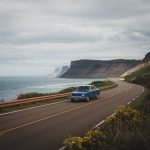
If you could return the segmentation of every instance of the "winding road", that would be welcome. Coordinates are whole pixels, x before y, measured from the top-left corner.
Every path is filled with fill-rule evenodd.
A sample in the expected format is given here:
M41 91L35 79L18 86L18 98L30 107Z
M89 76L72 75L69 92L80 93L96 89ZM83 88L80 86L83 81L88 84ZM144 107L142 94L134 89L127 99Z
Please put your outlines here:
M42 106L9 113L0 114L0 150L56 150L62 147L62 143L64 139L70 135L74 136L83 135L85 132L93 127L108 116L112 114L115 108L120 105L126 105L130 101L141 94L145 89L141 86L127 83L118 79L111 79L119 85L116 88L102 92L99 100L93 100L89 102L78 102L72 103L66 100L62 102L59 102Z

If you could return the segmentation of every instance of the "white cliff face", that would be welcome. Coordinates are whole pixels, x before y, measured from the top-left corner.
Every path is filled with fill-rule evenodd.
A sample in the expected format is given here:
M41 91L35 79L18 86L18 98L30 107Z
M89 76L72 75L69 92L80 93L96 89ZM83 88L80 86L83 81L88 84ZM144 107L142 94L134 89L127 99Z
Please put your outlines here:
M57 67L53 72L48 75L50 77L59 77L64 74L64 73L68 71L69 67L70 66L64 66L62 67Z
M53 72L48 75L50 77L57 77L57 75L61 72L62 68L61 67L57 67Z
M58 77L60 77L61 76L69 70L69 66L63 66L60 72L57 76Z

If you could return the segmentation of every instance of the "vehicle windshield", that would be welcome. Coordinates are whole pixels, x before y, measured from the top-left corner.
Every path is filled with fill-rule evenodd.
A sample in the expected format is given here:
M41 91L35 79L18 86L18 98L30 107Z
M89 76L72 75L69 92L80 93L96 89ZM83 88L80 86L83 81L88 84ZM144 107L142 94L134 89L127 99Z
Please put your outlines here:
M76 91L79 92L85 92L89 91L90 87L88 86L81 86L77 87Z

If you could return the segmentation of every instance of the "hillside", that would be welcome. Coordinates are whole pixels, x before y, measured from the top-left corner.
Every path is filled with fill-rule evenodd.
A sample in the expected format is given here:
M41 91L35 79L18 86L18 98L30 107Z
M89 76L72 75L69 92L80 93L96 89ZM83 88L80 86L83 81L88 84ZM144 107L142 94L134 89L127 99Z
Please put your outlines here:
M122 77L123 78L141 69L145 67L145 63L141 63L143 64L138 64L138 65L128 70L119 77Z
M150 61L149 63L145 63L144 65L145 66L140 69L136 71L125 77L125 79L128 83L129 82L142 85L148 88L150 88Z
M69 70L67 72L60 76L62 78L98 78L113 77L117 77L119 76L131 68L137 65L140 61L136 60L129 60L119 59L117 60L110 60L106 61L98 60L82 60L72 61Z
M150 62L150 52L148 53L147 53L143 59L144 60L141 60L139 64L136 66L130 69L123 73L120 77L124 77L123 78L130 75L131 74L138 71L142 69L144 69L144 67L148 65Z
M146 62L150 61L150 52L146 54L144 59L141 61L145 63Z

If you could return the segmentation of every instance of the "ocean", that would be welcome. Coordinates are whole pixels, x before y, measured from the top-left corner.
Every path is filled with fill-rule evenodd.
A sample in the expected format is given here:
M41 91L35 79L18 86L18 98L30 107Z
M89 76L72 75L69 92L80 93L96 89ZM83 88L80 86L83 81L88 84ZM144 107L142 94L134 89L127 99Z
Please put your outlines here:
M10 101L16 99L19 94L22 94L32 92L46 93L50 93L57 92L63 89L71 86L75 86L83 84L86 84L96 80L101 80L99 79L65 79L59 78L41 77L0 77L0 101Z

